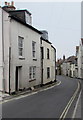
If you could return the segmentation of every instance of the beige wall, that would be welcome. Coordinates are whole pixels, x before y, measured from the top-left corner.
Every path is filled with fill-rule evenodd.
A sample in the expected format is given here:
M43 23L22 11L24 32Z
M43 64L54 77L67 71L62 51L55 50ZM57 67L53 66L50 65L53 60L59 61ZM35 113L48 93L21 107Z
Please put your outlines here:
M43 66L43 84L45 84L51 81L54 81L55 79L55 59L54 52L55 52L54 48L51 47L51 44L43 40L42 41L42 46L44 49L44 53ZM47 67L50 67L50 78L47 79ZM47 48L49 48L50 59L47 59Z

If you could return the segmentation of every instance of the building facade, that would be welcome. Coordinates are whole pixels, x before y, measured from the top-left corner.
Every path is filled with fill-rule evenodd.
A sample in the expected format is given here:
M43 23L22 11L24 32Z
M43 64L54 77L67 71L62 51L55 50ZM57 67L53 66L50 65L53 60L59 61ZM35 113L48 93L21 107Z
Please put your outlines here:
M61 67L62 69L62 75L68 76L71 77L77 77L78 68L77 67L77 57L75 56L71 56L67 58L63 63Z
M3 50L2 45L3 47L2 43L3 45L2 38L2 8L0 6L0 90L3 90L3 83L2 85L3 81Z
M0 72L2 75L2 81L3 85L1 85L0 90L3 91L4 91L10 94L14 92L18 92L20 90L26 89L32 87L43 84L44 82L44 84L48 82L56 80L55 79L55 49L52 45L47 43L47 41L45 41L41 43L41 37L43 33L32 26L32 19L31 14L29 11L25 10L16 10L13 3L12 4L8 6L6 2L4 7L0 9L0 11L3 15L0 14L0 18L2 17L0 26L3 28L0 27L1 31L0 32L0 36L1 34L2 36L0 43L3 45L0 48L0 54L2 55L0 59ZM41 55L43 54L41 51L41 47L44 47L45 52L44 55L48 54L48 50L50 53L50 60L49 60L45 58L45 61L43 61L43 69L44 71L42 75L42 62ZM48 73L48 79L45 75L45 74L47 75ZM2 31L3 29L3 32L1 32ZM48 48L49 50L46 49ZM42 81L43 79L43 83Z
M78 78L79 78L83 79L83 40L82 37L79 45L78 58Z
M56 64L55 60L56 62L56 49L53 47L51 41L50 43L48 39L45 38L49 38L46 36L49 36L45 34L44 38L42 35L41 40L41 55L42 53L41 57L42 55L41 59L42 63L41 61L42 74L43 78L42 76L42 84L46 84L50 82L52 82L56 80L56 69L55 68Z

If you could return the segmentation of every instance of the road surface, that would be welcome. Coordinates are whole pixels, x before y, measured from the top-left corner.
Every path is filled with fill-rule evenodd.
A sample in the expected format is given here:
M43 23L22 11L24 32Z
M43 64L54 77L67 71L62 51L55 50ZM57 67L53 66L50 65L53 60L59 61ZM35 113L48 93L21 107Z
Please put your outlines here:
M5 118L60 118L60 116L62 113L67 104L76 90L78 85L78 79L75 79L64 76L58 76L57 79L61 81L61 84L58 86L56 86L50 89L36 93L36 94L29 96L14 100L4 103L3 102L2 109L2 117Z

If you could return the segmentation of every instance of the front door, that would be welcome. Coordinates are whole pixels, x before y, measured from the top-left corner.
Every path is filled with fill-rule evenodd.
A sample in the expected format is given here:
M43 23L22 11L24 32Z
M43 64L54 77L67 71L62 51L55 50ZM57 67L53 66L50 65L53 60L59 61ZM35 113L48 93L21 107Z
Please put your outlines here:
M18 91L18 78L19 80L18 75L18 67L16 67L16 82L14 83L16 83L15 87L15 91Z

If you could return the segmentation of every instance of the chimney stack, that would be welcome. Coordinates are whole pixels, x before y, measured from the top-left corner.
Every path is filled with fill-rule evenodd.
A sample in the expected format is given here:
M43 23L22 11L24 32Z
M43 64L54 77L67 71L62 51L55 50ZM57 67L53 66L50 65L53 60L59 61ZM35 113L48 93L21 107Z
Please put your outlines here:
M63 55L63 59L65 62L65 55Z
M76 50L78 53L79 47L79 46L76 46Z
M3 6L3 9L7 11L11 11L16 9L14 5L14 1L11 1L11 5L10 2L5 2L5 6Z

